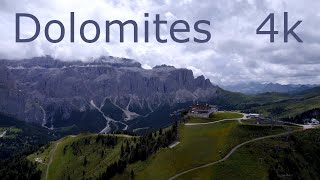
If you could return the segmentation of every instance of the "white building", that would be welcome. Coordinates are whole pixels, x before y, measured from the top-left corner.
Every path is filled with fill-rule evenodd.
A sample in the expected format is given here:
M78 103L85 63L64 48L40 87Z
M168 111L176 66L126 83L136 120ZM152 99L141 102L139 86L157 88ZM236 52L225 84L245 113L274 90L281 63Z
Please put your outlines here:
M260 117L260 114L257 114L251 113L246 116L249 118L255 118Z
M313 118L313 120L312 118L309 124L314 125L319 125L320 123L318 120Z

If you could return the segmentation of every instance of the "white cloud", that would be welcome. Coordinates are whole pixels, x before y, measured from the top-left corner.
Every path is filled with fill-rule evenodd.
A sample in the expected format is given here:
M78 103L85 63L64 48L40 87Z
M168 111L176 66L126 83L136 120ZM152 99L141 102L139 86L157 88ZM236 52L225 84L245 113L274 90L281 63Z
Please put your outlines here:
M0 58L14 59L48 55L65 60L73 60L78 59L85 60L104 55L109 55L136 59L146 68L161 64L165 64L192 69L196 75L204 74L214 83L222 83L226 84L249 81L295 83L320 83L319 65L320 61L320 35L318 31L320 27L320 19L319 15L320 1L281 0L277 1L271 0L254 1L250 0L219 0L215 1L209 0L195 1L187 0L177 1L167 0L163 1L135 0L116 1L104 0L59 0L55 1L39 0L1 0L0 5ZM143 25L145 20L149 20L151 26L156 14L159 14L171 24L175 19L183 19L189 22L192 28L194 22L201 19L210 20L212 38L211 42L205 44L187 43L182 45L171 41L169 33L170 26L161 26L162 37L170 39L167 44L160 44L155 41L155 28L150 26L150 43L143 43L144 37ZM270 44L268 35L256 35L255 31L270 12L275 13L277 30L282 31L283 27L283 11L289 12L290 25L299 19L304 21L296 30L298 35L304 40L304 44L299 44L290 36L290 42L286 44L282 42L282 32L276 36L276 43ZM41 33L37 40L31 43L23 44L15 43L15 13L33 13L41 22ZM117 28L112 29L111 36L111 43L105 43L105 20L135 20L139 25L139 43L133 43L132 30L128 29L125 33L125 43L119 43L119 33ZM63 41L58 44L51 44L45 39L43 30L46 22L55 18L65 23L66 35ZM95 20L100 24L101 34L99 41L93 44L83 43L78 32L82 22L89 19ZM75 43L70 43L70 12L75 12L76 20ZM22 24L24 35L31 35L34 31L33 22ZM91 39L94 35L95 29L89 25L86 29L86 36ZM52 37L57 37L60 31L59 29L52 27ZM193 31L188 34L184 34L192 39L199 34ZM149 18L144 18L144 13L149 13Z
M143 64L142 67L142 68L147 69L152 69L152 67L147 64Z

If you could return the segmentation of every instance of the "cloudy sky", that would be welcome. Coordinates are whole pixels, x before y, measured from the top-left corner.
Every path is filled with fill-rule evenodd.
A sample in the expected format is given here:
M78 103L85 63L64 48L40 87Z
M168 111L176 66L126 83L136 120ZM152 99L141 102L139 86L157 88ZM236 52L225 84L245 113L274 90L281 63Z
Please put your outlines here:
M43 0L0 0L0 59L17 59L48 55L68 61L73 60L87 60L104 55L132 58L140 62L144 68L150 68L156 65L167 64L182 68L192 69L196 75L204 75L216 84L231 84L251 81L302 84L320 84L320 1L310 0L216 0L125 0L121 1L115 0L57 0L53 1ZM179 19L188 21L191 27L197 21L201 19L210 21L211 25L209 29L212 35L211 41L204 44L199 44L192 42L180 44L171 41L169 32L171 23ZM31 43L15 43L15 13L31 13L39 19L41 24L41 32L38 39ZM139 43L133 43L132 31L126 31L125 43L118 43L119 33L115 28L111 34L112 43L105 43L105 20L135 20L139 26ZM143 43L144 30L143 26L146 19L151 22L155 18L155 14L160 14L163 19L168 21L168 25L161 28L162 36L168 38L169 42L165 44L161 44L155 41L155 29L150 27L150 43ZM85 43L80 39L79 31L81 23L90 19L95 20L100 24L101 34L99 41L92 44ZM44 32L45 23L54 19L60 20L65 25L66 33L64 40L57 44L50 43L45 39ZM270 13L275 13L276 29L280 32L275 38L276 43L270 44L268 35L256 35L255 30ZM295 31L305 43L298 43L291 35L288 43L283 43L283 15L284 11L289 12L289 26L293 25L297 20L302 20L302 23ZM34 22L24 19L21 23L21 36L26 37L31 35L35 32ZM70 12L75 12L75 43L70 43ZM50 30L52 39L58 37L60 30L55 25ZM94 37L95 30L91 25L85 29L88 38ZM181 34L181 37L202 37L192 30L190 33ZM151 17L145 18L144 13L149 13Z

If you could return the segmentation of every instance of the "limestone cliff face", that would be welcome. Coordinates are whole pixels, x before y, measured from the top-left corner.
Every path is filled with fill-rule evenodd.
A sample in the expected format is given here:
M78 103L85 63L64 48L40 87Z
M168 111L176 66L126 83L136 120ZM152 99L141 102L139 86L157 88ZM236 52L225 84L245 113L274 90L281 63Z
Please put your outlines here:
M50 57L41 57L16 61L0 60L0 94L1 98L0 107L0 111L15 115L24 120L45 124L49 121L55 121L55 114L58 110L66 120L72 111L83 111L94 108L91 101L99 107L103 107L106 100L114 106L121 110L124 121L131 113L136 115L132 118L140 116L145 116L164 105L172 105L191 101L204 100L216 97L217 86L212 85L210 81L202 76L195 78L192 71L187 69L177 69L173 67L162 65L149 70L141 68L141 64L135 61L128 59L109 57L104 57L86 62L75 61L71 62L66 62L54 59ZM108 115L108 109L104 109L105 114ZM114 110L110 110L110 114Z

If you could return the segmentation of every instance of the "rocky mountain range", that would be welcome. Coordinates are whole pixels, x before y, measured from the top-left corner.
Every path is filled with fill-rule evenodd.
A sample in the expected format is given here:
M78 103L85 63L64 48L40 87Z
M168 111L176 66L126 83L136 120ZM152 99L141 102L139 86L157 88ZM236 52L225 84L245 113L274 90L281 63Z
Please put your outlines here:
M70 129L81 131L106 132L113 130L140 128L148 128L154 125L165 125L170 111L183 104L198 101L204 101L215 98L218 87L213 85L210 81L201 76L195 78L192 71L187 69L178 69L167 65L157 66L150 70L143 69L140 63L130 59L110 57L102 57L85 62L79 61L63 61L48 56L36 58L19 60L0 60L0 111L14 116L24 121L41 124L44 128L65 130Z

